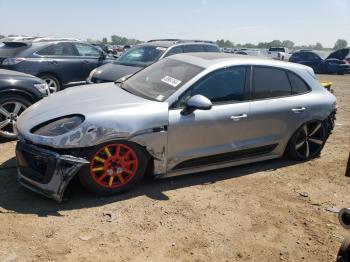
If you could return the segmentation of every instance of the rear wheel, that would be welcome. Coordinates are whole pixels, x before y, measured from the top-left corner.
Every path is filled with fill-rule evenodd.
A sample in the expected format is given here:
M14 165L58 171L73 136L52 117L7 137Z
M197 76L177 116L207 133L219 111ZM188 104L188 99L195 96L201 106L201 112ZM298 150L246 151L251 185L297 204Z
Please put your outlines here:
M7 95L7 96L0 98L0 137L3 137L7 139L15 139L17 136L17 128L16 130L17 120L18 116L28 107L32 104L24 97L17 95Z
M117 141L117 142L100 145L92 149L89 153L90 165L83 168L83 172L79 176L80 180L85 188L94 193L102 195L111 195L123 192L129 189L139 182L145 174L147 167L147 157L143 149L136 144L125 141Z
M287 147L287 152L286 150L287 155L293 159L298 160L307 160L319 155L324 145L327 138L326 134L326 130L322 121L317 120L313 120L302 125L295 133L291 139Z
M61 89L61 85L58 79L55 77L51 75L44 75L39 77L48 84L47 85L50 93L54 93L60 90Z

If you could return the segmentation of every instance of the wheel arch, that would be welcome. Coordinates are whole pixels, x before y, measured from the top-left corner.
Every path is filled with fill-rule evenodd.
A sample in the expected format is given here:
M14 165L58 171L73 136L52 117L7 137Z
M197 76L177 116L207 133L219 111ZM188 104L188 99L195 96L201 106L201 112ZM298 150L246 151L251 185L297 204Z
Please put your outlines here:
M43 76L48 75L50 75L54 77L58 80L60 85L61 85L61 87L63 86L63 82L61 77L57 74L52 72L53 71L45 71L38 73L36 76L40 78Z
M324 125L328 124L326 123L328 119L329 118L325 118L325 119L319 116L311 118L306 121L304 121L293 130L294 131L290 133L287 143L285 143L283 150L283 155L285 155L289 144L293 137L300 128L307 123L313 121L321 121Z
M16 95L24 97L24 98L29 100L32 103L34 103L41 99L39 99L33 94L27 91L17 88L11 87L7 87L9 88L5 88L5 90L1 90L0 93L1 96L5 96L10 95L8 96L15 95Z
M129 139L126 137L112 137L98 142L95 146L112 143L120 142L124 142L131 143L143 150L146 156L148 161L146 162L148 163L146 169L146 175L154 175L155 171L155 167L157 166L157 159L154 154L155 154L154 148L151 147L142 141L141 140L133 139Z
M167 127L162 128L157 128L143 132L138 132L138 134L126 136L112 136L106 139L95 141L94 145L95 144L101 144L109 142L121 141L125 141L134 143L145 151L149 159L148 163L152 163L146 168L148 168L147 172L155 176L161 175L166 173L167 163Z

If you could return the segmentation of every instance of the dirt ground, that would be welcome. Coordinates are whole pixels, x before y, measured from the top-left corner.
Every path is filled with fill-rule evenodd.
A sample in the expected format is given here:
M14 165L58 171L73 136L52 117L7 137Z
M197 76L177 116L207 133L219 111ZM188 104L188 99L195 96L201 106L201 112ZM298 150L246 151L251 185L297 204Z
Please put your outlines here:
M349 234L338 223L337 214L325 209L333 207L350 207L350 179L344 176L346 163L350 147L350 75L342 76L322 76L318 79L333 81L339 107L335 129L319 158L305 163L299 163L281 159L205 173L155 181L148 179L131 192L123 195L111 197L97 197L84 191L78 183L73 183L69 189L70 200L62 205L20 187L16 180L14 150L15 142L1 143L0 148L0 261L335 261L337 251L343 236ZM306 197L299 194L306 191Z

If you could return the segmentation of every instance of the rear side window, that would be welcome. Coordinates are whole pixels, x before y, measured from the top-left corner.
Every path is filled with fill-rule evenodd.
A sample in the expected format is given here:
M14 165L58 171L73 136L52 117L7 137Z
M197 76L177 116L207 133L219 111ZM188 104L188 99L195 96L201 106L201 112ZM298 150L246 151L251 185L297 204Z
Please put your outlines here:
M296 53L292 54L292 55L290 59L300 59L302 57L301 53Z
M172 47L167 53L165 57L166 57L177 54L182 53L183 53L183 50L181 46L174 46L176 47Z
M92 46L85 44L80 43L76 43L74 44L77 49L80 56L98 57L101 55L101 52L96 48Z
M253 90L252 99L261 99L279 97L284 96L291 95L292 91L291 90L291 86L285 71L279 69L264 67L254 67L253 74Z
M290 73L289 71L288 75L292 88L292 94L301 94L305 93L309 91L309 88L305 82L299 77L293 73Z
M37 52L37 54L41 55L50 56L76 56L77 54L72 44L68 43L58 43L49 46Z
M220 51L218 47L214 45L204 45L204 48L206 52L218 52Z
M273 52L285 52L285 49L280 47L272 47L268 49L270 50L268 51Z
M183 49L185 53L192 52L204 52L204 49L202 45L196 44L198 45L185 45L184 44Z

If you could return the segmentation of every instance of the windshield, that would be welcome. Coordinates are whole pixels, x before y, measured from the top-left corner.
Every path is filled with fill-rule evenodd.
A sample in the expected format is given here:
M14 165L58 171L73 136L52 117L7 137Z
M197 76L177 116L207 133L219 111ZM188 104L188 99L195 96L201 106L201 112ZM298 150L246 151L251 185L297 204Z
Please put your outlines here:
M274 52L285 52L285 49L283 48L276 47L273 47L269 48L269 51Z
M323 59L325 59L329 56L330 52L331 51L314 51L314 53L315 53L320 57Z
M139 66L144 67L148 66L158 60L161 56L166 50L167 48L163 47L151 46L140 46L131 49L126 52L117 59L114 63L117 64L132 66Z
M131 93L149 99L157 101L163 101L165 100L182 86L195 76L201 72L204 68L173 59L167 58L161 60L154 64L140 71L122 83L122 88Z

